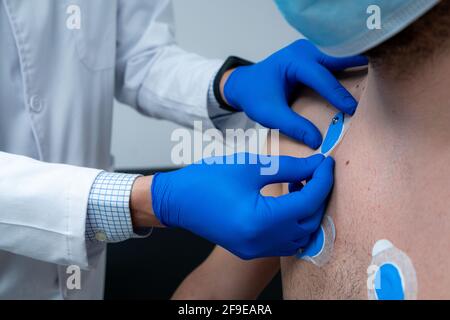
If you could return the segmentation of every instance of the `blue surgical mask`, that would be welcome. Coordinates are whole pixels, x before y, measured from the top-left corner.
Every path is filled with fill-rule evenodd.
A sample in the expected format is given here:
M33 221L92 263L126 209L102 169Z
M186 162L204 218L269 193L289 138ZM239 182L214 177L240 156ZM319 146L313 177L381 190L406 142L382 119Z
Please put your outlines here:
M303 35L328 54L336 56L345 56L363 53L393 36L405 28L438 3L440 0L274 0L288 22Z

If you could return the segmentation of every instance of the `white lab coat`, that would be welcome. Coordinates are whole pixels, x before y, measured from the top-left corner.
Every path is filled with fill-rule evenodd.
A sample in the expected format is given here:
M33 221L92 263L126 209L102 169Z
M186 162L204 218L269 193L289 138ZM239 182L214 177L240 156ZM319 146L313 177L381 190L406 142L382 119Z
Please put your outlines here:
M0 298L41 298L45 299L102 298L105 266L105 244L86 243L85 238L85 223L88 194L99 169L111 169L113 165L110 149L113 97L149 116L168 119L190 126L194 119L203 120L205 125L213 126L208 114L207 95L210 83L222 62L217 60L209 60L183 51L175 44L172 32L170 0L0 0L6 11L13 31L20 59L23 89L18 95L23 95L25 106L19 106L29 117L38 159L0 152ZM81 290L68 290L66 283L68 264L82 267ZM80 7L80 29L70 20L76 13L71 5ZM8 127L8 132L19 132L22 128ZM28 151L19 149L19 153L26 155ZM1 125L9 126L4 120Z

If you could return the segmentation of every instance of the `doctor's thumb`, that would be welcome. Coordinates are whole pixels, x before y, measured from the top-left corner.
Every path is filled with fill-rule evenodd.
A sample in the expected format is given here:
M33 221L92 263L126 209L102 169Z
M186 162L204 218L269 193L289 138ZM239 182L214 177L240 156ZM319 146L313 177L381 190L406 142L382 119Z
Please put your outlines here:
M272 167L274 161L278 159L278 170L274 171L269 175L263 175L262 180L263 186L274 183L297 182L306 180L312 177L314 173L319 167L325 159L323 155L318 154L305 158L299 158L287 156L271 157Z

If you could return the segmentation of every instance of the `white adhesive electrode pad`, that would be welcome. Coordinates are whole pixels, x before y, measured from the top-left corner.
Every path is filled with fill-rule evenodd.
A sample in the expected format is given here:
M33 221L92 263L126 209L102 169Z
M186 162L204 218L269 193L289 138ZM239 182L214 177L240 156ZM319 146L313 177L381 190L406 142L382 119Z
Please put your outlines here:
M336 236L335 226L333 221L331 217L326 214L319 230L314 233L308 246L303 250L297 254L297 258L305 260L310 262L319 267L323 266L330 260L334 245Z
M331 258L336 236L335 224L330 216L326 214L319 230L314 233L308 246L297 254L297 258L311 262L317 266L320 267L324 266ZM331 121L323 143L317 152L317 154L322 154L325 156L329 156L342 140L348 130L351 119L352 118L341 112L335 115Z
M324 140L320 148L317 153L323 154L328 157L336 147L340 144L349 128L350 123L352 118L342 112L335 115L332 120L330 124Z
M374 246L372 252L372 262L368 269L368 279L367 283L368 289L368 298L371 300L412 300L417 299L418 287L416 273L411 260L404 252L397 248L389 240L379 240Z

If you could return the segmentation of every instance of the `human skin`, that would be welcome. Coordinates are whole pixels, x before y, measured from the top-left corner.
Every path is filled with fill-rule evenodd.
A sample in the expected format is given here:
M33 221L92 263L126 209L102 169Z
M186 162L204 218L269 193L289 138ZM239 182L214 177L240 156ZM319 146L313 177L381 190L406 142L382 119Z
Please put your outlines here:
M133 227L138 228L159 227L163 227L155 215L152 206L152 196L150 191L153 179L153 176L148 176L144 177L138 177L135 181L132 188L130 199L130 209Z
M173 300L251 300L256 299L276 274L279 270L280 264L279 258L265 258L248 261L239 258L221 247L216 246L207 259L201 264L189 275L184 280L180 285L172 297ZM267 195L282 195L282 184L273 184L267 186L262 190L262 194ZM271 139L268 139L268 154L272 154L270 143Z
M450 61L443 55L430 60L426 64L418 65L416 70L404 78L392 77L388 70L371 68L365 90L362 94L357 113L345 138L333 154L336 160L335 186L327 212L333 217L338 232L331 262L322 268L318 268L309 263L291 258L282 259L281 266L283 277L284 295L286 299L367 299L367 269L370 265L372 247L377 240L388 239L411 258L417 274L419 299L450 299L450 277L447 271L450 261L447 253L450 242L450 214L448 210L450 195L450 168L448 164L450 159L450 94L448 88L450 69ZM302 146L283 143L282 153L304 156L308 153ZM309 111L302 108L302 113L313 118L318 116L315 108ZM325 119L316 119L316 123L324 124Z
M448 209L450 196L450 125L450 91L447 86L450 81L450 60L443 54L421 65L403 77L394 76L387 70L370 68L368 79L356 76L342 82L361 102L344 139L332 154L336 161L335 186L327 211L333 218L336 226L337 234L331 261L321 268L293 257L281 259L284 297L288 299L367 299L367 269L370 265L372 248L377 240L387 239L410 257L417 274L419 299L450 299L450 277L447 271L450 261L448 250L450 242L450 213ZM324 134L333 115L337 112L311 91L303 93L293 109L312 120ZM309 155L314 151L288 138L281 138L279 153L302 157ZM238 270L215 270L220 274L231 275L227 278L231 283ZM262 274L258 281L267 282ZM272 195L278 195L279 189L274 189ZM241 284L234 282L237 291ZM237 259L223 252L230 259ZM282 192L288 192L285 185Z
M216 247L208 258L185 279L174 294L172 298L176 300L191 299L256 299L264 288L280 269L280 258L269 258L250 261L242 260L220 247ZM310 89L302 88L301 96L296 104L296 108L308 110L309 113L322 115L311 120L324 119L328 122L330 117L339 111L329 106ZM311 154L313 151L282 135L280 141L280 154L286 153L294 146L301 149L307 154ZM364 76L365 70L361 73L353 74L341 73L340 78L343 85L348 89L359 79L355 75ZM283 185L278 184L265 187L262 191L263 195L276 196L283 194ZM268 138L268 153L277 155L270 144L272 139ZM326 130L325 120L320 128L323 135ZM292 154L298 157L297 153Z
M364 234L368 233L367 223L361 223L358 216L354 214L340 214L335 208L335 203L353 203L356 196L355 188L359 189L358 182L365 179L353 174L354 163L360 161L351 154L355 151L347 151L347 154L343 153L342 148L351 139L350 135L354 130L354 126L361 111L360 107L352 120L351 128L341 143L332 154L336 161L335 176L335 184L331 199L326 212L333 218L336 226L337 234L334 251L330 262L321 269L310 263L293 257L281 259L281 265L283 284L283 291L285 299L301 299L364 298L365 272L370 263L370 244L363 245L348 243L349 239L353 238L357 226ZM293 106L294 110L313 121L324 135L325 135L331 120L337 112L313 92L307 92L307 99L301 99ZM299 156L311 154L312 150L290 139L282 138L280 142L280 153ZM364 72L352 74L345 82L348 90L359 100L364 89L366 80ZM283 188L282 193L288 192L286 184ZM353 150L354 144L350 142L349 147ZM350 268L344 265L346 261L350 264ZM356 274L355 270L363 270ZM343 280L348 284L342 284ZM340 202L342 197L346 198Z
M220 247L216 247L206 261L197 268L186 278L173 295L172 299L177 300L196 300L200 299L209 300L251 300L256 299L279 270L279 258L266 258L249 261L242 260Z
M131 190L130 203L130 209L132 222L134 228L143 228L158 227L162 228L164 227L157 218L153 210L152 203L152 196L150 192L153 180L153 176L146 176L144 177L138 177L135 181ZM224 93L223 92L226 81L235 69L228 70L230 71L225 72L220 81L220 90L223 97L225 99Z

